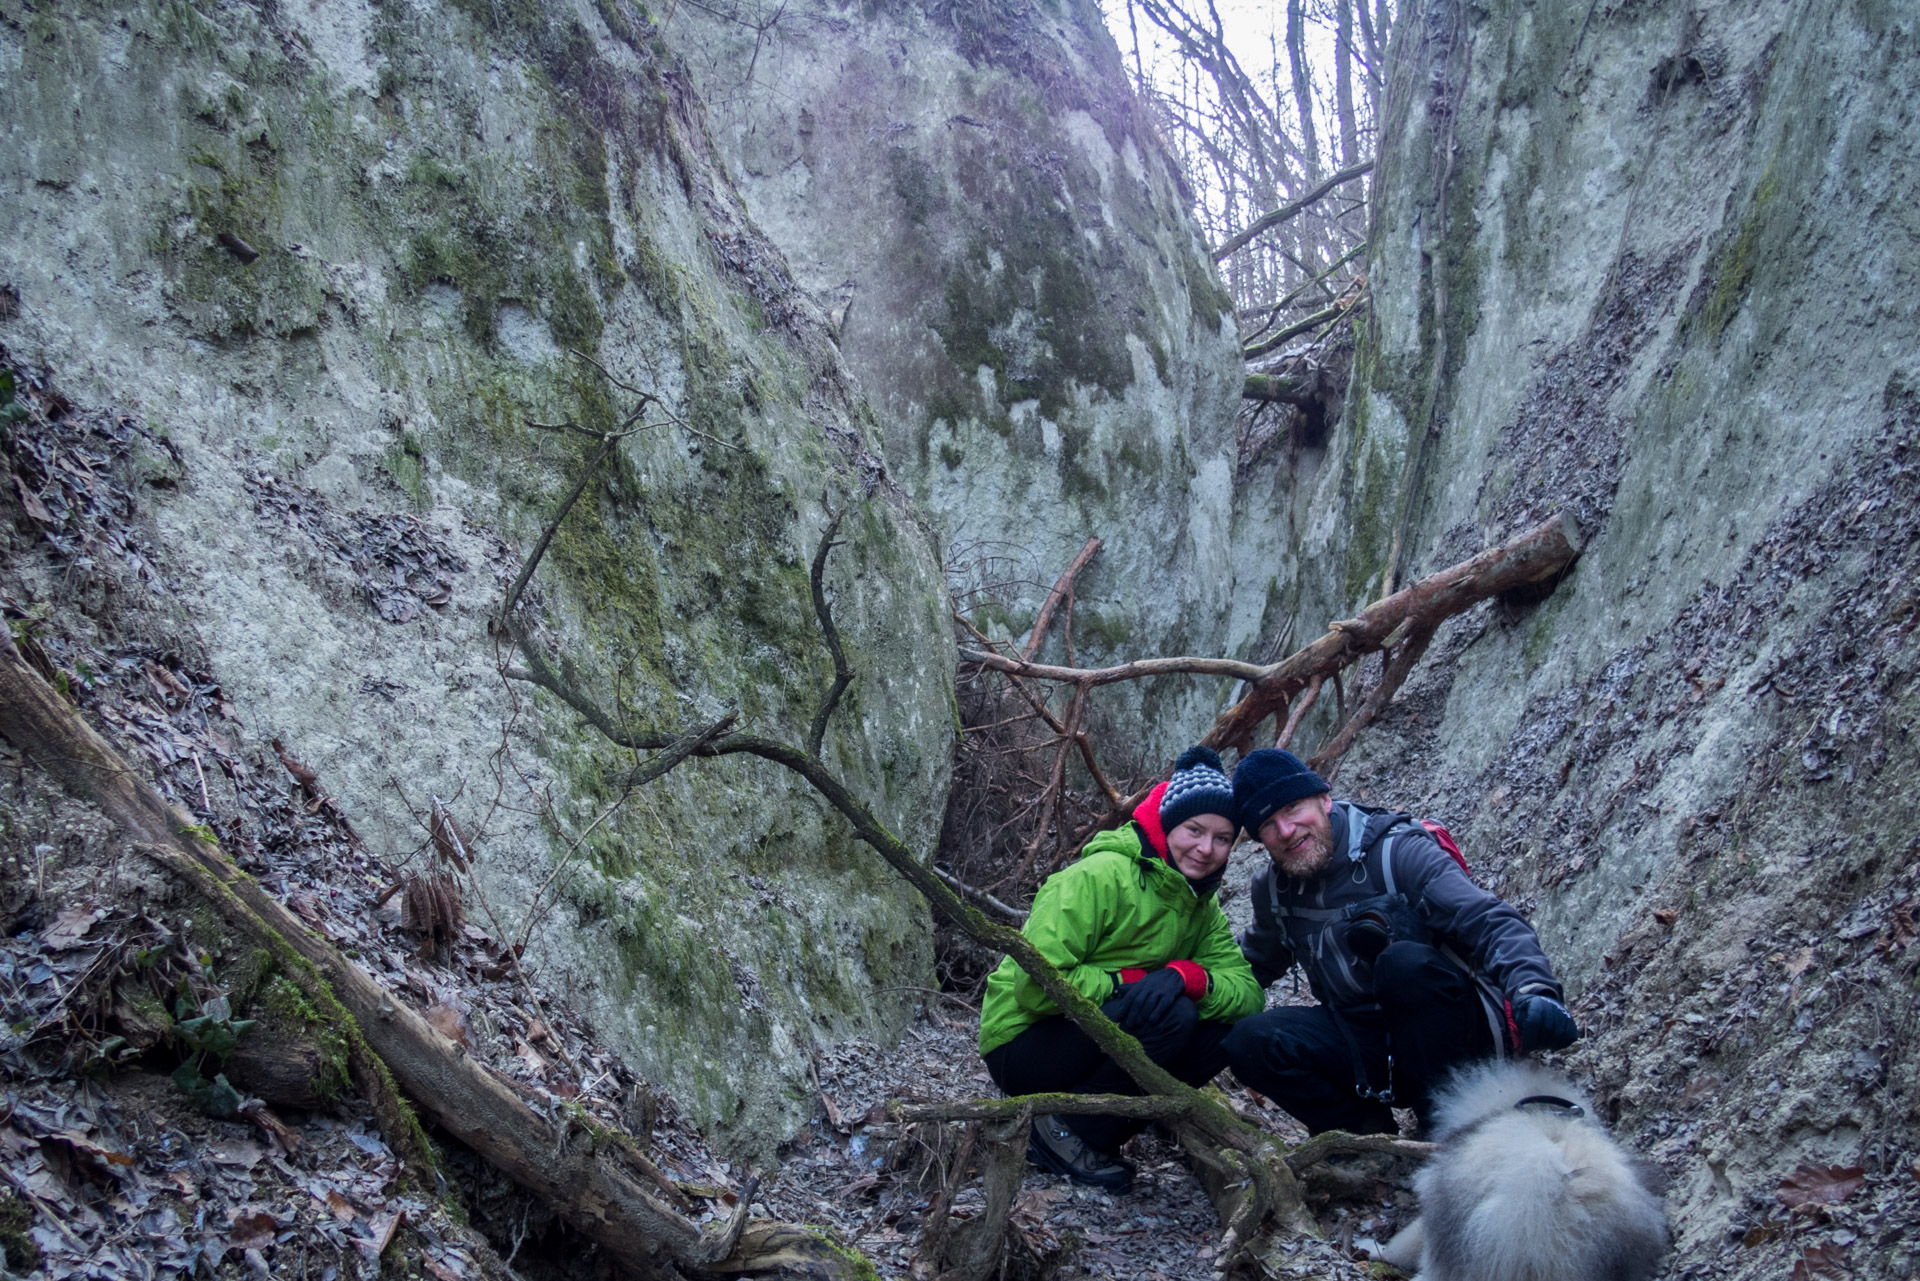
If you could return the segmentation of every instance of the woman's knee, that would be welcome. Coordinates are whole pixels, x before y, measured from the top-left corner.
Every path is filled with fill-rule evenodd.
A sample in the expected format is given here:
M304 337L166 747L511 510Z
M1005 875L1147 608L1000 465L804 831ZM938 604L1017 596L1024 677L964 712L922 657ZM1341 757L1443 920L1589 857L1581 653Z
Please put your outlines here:
M1196 1003L1183 996L1176 999L1157 1017L1150 1021L1139 1019L1123 1020L1120 1025L1142 1043L1149 1056L1164 1066L1164 1062L1183 1054L1200 1023Z

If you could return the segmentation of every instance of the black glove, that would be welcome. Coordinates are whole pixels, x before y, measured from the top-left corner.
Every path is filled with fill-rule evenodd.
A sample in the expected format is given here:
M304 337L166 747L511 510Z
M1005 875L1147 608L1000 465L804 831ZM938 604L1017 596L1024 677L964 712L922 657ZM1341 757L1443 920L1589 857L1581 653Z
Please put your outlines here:
M1522 1052L1531 1053L1540 1050L1558 1050L1572 1044L1581 1034L1571 1015L1561 1002L1543 994L1527 994L1514 999L1513 1010Z
M1172 1010L1175 1002L1183 997L1185 990L1185 978L1175 969L1159 969L1134 982L1124 985L1119 993L1102 1006L1103 1013L1126 1029L1149 1027L1163 1020Z

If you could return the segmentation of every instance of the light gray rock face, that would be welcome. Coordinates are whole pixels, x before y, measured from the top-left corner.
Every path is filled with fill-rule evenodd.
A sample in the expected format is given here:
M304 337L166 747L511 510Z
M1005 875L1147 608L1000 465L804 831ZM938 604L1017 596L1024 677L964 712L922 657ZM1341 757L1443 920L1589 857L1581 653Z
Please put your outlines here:
M681 5L665 35L685 55L712 108L715 135L754 217L787 252L798 279L834 314L841 344L884 425L888 467L933 513L958 583L1003 582L1006 610L979 609L977 619L998 635L1024 635L1052 581L1092 535L1104 550L1076 583L1074 650L1084 665L1169 653L1239 653L1255 639L1265 605L1264 586L1238 611L1235 520L1250 519L1270 545L1271 509L1236 515L1234 418L1243 373L1228 298L1220 291L1173 166L1126 83L1116 48L1092 2L856 5L801 0L764 31ZM1181 680L1102 690L1103 708L1125 731L1125 750L1152 768L1211 721L1219 690ZM1065 658L1057 634L1047 657Z
M908 1005L892 987L925 983L932 963L925 909L792 775L741 758L688 764L596 827L631 756L611 750L558 705L502 680L486 618L590 451L531 422L619 426L641 388L678 419L626 439L557 537L538 581L548 635L638 728L694 725L734 702L759 731L799 742L833 671L810 613L807 567L830 505L848 512L827 584L858 675L824 755L909 843L929 847L944 803L953 731L951 646L934 545L879 470L879 434L814 309L792 286L782 257L752 225L707 150L698 107L628 5L388 3L269 6L0 4L0 94L10 138L1 164L0 279L19 295L0 330L12 361L42 368L75 401L123 407L177 447L185 464L148 493L170 558L161 603L181 644L199 647L256 741L277 735L312 766L376 853L397 862L422 843L408 808L445 796L479 839L489 902L511 930L558 863L568 862L530 954L647 1073L745 1150L765 1150L811 1109L797 1088L815 1041L895 1032Z
M1624 1133L1677 1175L1672 1204L1683 1251L1718 1276L1784 1276L1787 1244L1719 1255L1732 1219L1804 1157L1851 1161L1909 1126L1917 1079L1910 1037L1911 992L1898 967L1910 936L1917 760L1914 622L1920 534L1920 127L1920 15L1902 5L1596 6L1580 1L1472 6L1429 0L1401 21L1392 82L1401 87L1382 150L1371 273L1375 315L1296 548L1302 632L1564 509L1591 533L1583 558L1545 601L1494 603L1448 627L1396 705L1343 767L1340 787L1445 819L1481 875L1532 913L1591 1033L1575 1065L1594 1074ZM1867 1247L1848 1258L1868 1276L1899 1275L1911 1256Z

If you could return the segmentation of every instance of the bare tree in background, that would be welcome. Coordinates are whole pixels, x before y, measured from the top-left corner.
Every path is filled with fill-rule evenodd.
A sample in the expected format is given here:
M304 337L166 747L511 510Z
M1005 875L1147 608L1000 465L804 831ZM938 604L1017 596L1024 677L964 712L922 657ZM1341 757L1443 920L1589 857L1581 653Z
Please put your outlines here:
M1258 18L1248 18L1230 30L1215 0L1108 0L1110 23L1127 50L1138 89L1153 108L1195 192L1197 214L1237 306L1250 358L1259 358L1284 341L1342 316L1361 268L1369 181L1382 99L1385 44L1397 12L1393 0L1289 0L1271 7L1265 47L1256 59L1247 49L1247 33L1258 29Z

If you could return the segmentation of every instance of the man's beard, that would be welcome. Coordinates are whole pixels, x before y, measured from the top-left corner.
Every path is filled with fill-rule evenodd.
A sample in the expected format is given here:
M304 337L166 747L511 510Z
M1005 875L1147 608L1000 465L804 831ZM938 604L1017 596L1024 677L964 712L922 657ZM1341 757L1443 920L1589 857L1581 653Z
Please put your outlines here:
M1296 845L1279 854L1273 855L1274 862L1290 877L1304 879L1318 876L1330 865L1332 850L1332 830L1328 827L1313 832L1304 846Z

